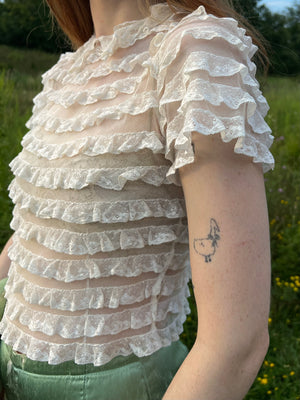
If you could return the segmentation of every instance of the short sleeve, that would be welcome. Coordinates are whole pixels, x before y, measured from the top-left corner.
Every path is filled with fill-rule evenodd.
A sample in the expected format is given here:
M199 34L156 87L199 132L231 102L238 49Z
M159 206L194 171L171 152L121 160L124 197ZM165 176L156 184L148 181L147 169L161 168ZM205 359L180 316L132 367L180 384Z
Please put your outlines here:
M192 143L192 132L207 135L220 134L223 141L228 142L237 138L234 148L234 152L248 156L256 163L262 163L264 172L274 168L274 159L269 149L273 141L272 131L264 119L269 109L268 103L260 90L258 82L255 77L256 66L251 59L257 50L250 37L245 34L245 29L239 27L237 21L231 18L219 18L206 13L204 7L200 6L197 10L185 17L165 35L155 55L157 66L158 107L161 131L165 139L165 156L171 163L166 179L180 186L178 168L195 161Z

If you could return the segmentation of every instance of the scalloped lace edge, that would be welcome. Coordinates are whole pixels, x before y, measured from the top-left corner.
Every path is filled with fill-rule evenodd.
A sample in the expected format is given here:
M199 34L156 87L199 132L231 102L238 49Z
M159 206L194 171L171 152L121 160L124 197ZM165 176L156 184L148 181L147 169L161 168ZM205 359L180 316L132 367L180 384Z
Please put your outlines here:
M189 293L186 286L174 295L162 301L158 301L155 306L150 302L144 305L111 314L89 314L88 311L79 316L64 315L34 310L29 308L14 297L9 299L7 306L6 313L11 321L15 320L34 332L41 332L49 336L58 335L64 338L69 339L79 338L84 336L91 337L103 335L114 335L119 333L128 329L140 329L155 322L159 322L165 320L168 313L177 314L188 314L190 311L189 304L186 297Z
M164 165L136 166L132 166L120 168L92 168L88 169L70 168L41 167L33 166L28 162L22 158L22 152L11 161L9 165L14 175L19 177L36 186L52 189L62 188L63 189L81 189L91 184L94 184L107 189L122 190L127 181L133 181L142 180L143 182L157 186L164 184L168 184L166 177L168 166ZM76 177L74 180L74 173Z
M90 279L113 276L135 277L147 272L161 273L168 263L171 270L177 270L181 267L186 267L190 265L189 258L189 249L183 252L177 253L173 251L153 254L154 253L108 258L87 258L78 260L50 259L33 253L21 245L17 234L15 234L13 243L8 250L8 255L10 259L21 267L36 275L47 278L55 279L59 281L70 282L77 280Z
M82 224L95 222L108 223L116 223L140 220L146 217L155 217L178 218L186 216L184 199L177 198L169 199L158 198L152 199L139 199L102 202L98 201L92 202L76 202L54 199L48 199L34 196L24 191L14 178L8 188L10 197L14 204L18 204L20 208L28 210L36 216L44 219L53 218L72 223Z
M190 267L186 267L171 275L166 275L167 265L165 266L165 270L156 277L148 279L128 285L117 286L113 287L88 287L80 289L63 289L43 287L36 285L29 281L24 277L17 273L17 266L12 262L7 282L5 288L5 297L9 300L10 296L15 293L21 293L25 301L29 303L61 310L76 311L89 309L96 309L105 307L112 308L116 308L120 305L131 304L142 301L152 296L169 296L176 290L186 285L191 277Z
M88 113L84 112L78 113L75 117L66 119L54 116L50 111L53 104L49 103L41 110L34 110L33 114L26 123L26 128L31 129L37 126L42 127L48 131L57 133L70 132L80 132L87 128L94 127L95 125L99 126L103 120L111 119L114 120L119 120L126 115L137 115L142 114L151 109L158 107L156 92L154 89L149 91L143 92L131 97L122 103L108 107L99 106L98 108Z
M72 157L79 154L82 154L90 156L96 156L102 154L115 154L137 152L144 149L149 149L154 153L164 154L164 146L160 138L160 134L155 131L148 131L130 132L105 136L85 136L62 143L46 143L47 135L40 139L33 134L40 129L34 128L23 137L21 144L26 150L41 157L51 160L65 157Z
M58 364L65 361L74 360L76 364L83 364L92 363L96 366L104 365L118 355L122 355L126 356L132 353L139 357L147 356L158 350L162 347L169 346L173 341L177 341L183 330L183 324L187 315L179 315L172 323L165 328L159 329L155 328L144 334L138 335L116 340L110 343L100 344L77 343L65 344L58 344L39 340L24 332L8 321L5 316L0 323L0 331L2 334L2 340L6 343L12 346L14 350L22 353L32 360L46 361L50 364Z
M118 249L141 248L148 246L157 245L174 241L181 243L188 243L188 232L186 224L179 223L167 225L153 225L136 228L125 229L126 228L100 232L81 233L70 231L66 229L43 226L24 220L20 214L19 209L15 206L10 226L21 237L26 240L34 239L39 243L52 250L62 253L74 255L79 255L88 254L92 255L98 252L110 252Z

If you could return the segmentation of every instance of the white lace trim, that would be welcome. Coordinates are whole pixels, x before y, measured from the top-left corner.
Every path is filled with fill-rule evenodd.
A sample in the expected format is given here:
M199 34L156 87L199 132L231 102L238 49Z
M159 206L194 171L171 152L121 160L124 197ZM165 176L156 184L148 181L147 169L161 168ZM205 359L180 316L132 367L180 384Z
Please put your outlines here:
M128 99L122 103L108 107L99 106L99 108L88 113L84 111L77 114L72 118L64 119L59 117L55 117L51 111L52 104L48 103L41 111L37 110L26 123L26 128L31 129L38 125L48 131L57 133L72 132L80 132L88 128L100 125L102 121L109 119L115 120L119 120L128 114L133 115L143 114L150 109L158 107L156 91L149 91L133 95Z
M169 265L169 269L174 271L186 267L190 267L189 256L189 249L179 252L172 251L168 252L151 254L141 254L128 256L105 258L86 258L78 260L66 259L51 259L35 254L22 246L16 233L13 242L8 251L8 255L11 260L28 271L39 276L66 282L71 282L77 280L100 278L112 276L136 277L146 272L151 272L160 273L164 271L166 265Z
M40 133L40 128L34 128L25 135L22 140L22 146L28 151L46 159L51 160L66 157L72 157L79 154L83 154L88 156L92 156L109 153L115 154L136 152L145 149L149 149L154 153L164 153L164 147L158 133L154 131L129 132L111 135L91 136L82 136L76 139L68 137L64 143L48 143L49 136L45 135L41 137L36 136Z
M68 67L61 64L60 61L51 69L43 75L43 79L42 81L45 87L52 87L53 83L58 83L62 85L71 84L80 86L81 85L86 85L91 79L95 79L107 76L114 72L125 72L130 73L139 65L141 65L149 59L148 51L137 54L131 54L121 59L107 62L98 65L97 69L93 68L87 70L84 68L75 73L69 74Z
M79 202L67 201L55 199L48 199L34 196L29 193L25 192L14 178L8 188L10 197L15 204L18 204L20 209L28 210L37 217L46 219L53 218L72 223L82 224L95 222L108 223L126 222L131 221L140 220L147 217L158 217L177 218L186 216L185 205L184 199L177 198L171 199L165 199L161 198L153 199L141 199L101 202Z
M44 287L39 286L27 280L23 275L18 273L16 264L12 263L5 289L5 298L10 299L11 295L15 293L20 293L26 302L55 309L73 311L90 309L109 308L117 308L121 305L133 304L144 300L152 296L169 296L175 291L187 285L191 275L189 268L184 268L175 274L162 276L158 275L157 277L126 285L110 287L93 287L78 289L63 289Z
M0 331L2 334L2 340L6 343L12 346L14 350L26 354L28 358L41 361L46 361L50 364L58 364L72 359L77 364L83 364L92 363L96 366L104 365L115 357L121 355L127 356L132 353L139 357L148 356L163 347L168 346L174 341L177 341L183 330L183 324L186 318L186 315L178 315L171 324L162 329L155 328L146 333L113 341L109 343L101 344L78 343L60 344L37 339L24 332L8 320L5 316L0 323Z
M60 89L55 90L48 88L37 95L34 99L34 105L35 103L34 111L38 112L52 103L63 106L65 109L76 103L83 105L93 104L101 100L108 100L116 98L120 93L127 94L133 94L138 86L148 73L147 69L144 69L140 75L136 76L129 76L125 78L117 80L111 83L94 87L91 89L84 89L79 92L74 92L74 90L67 90L63 87Z
M22 157L22 152L11 161L9 165L13 174L38 187L42 187L52 189L62 188L63 189L81 189L89 185L94 184L106 189L122 190L127 181L134 181L141 180L146 183L156 186L170 183L165 176L169 166L161 165L139 166L132 166L120 168L66 168L44 167L33 166Z
M119 333L128 329L137 329L142 328L155 322L164 321L168 313L184 315L190 312L189 304L186 298L189 294L187 286L173 296L157 303L157 311L153 312L153 307L151 302L144 305L109 314L91 314L73 315L75 316L57 314L50 312L38 311L30 308L21 302L14 296L8 304L6 313L11 321L16 320L34 332L38 331L50 336L57 335L67 339L74 338L79 338L84 336L91 337L102 335L114 335Z
M191 132L195 131L205 135L220 133L224 143L238 137L234 152L252 157L254 162L263 162L264 173L274 166L274 159L269 150L273 140L270 129L264 120L269 107L259 88L259 84L255 78L256 66L251 60L257 49L252 43L251 38L245 35L245 30L238 27L237 22L231 18L219 18L207 14L201 5L196 11L183 18L176 27L168 32L157 49L153 48L153 58L158 65L157 72L158 92L164 91L160 100L159 109L162 131L166 125L166 159L170 160L172 164L166 175L170 182L180 185L178 167L194 162L194 154L191 143ZM239 57L243 62L230 57L213 53L213 47L211 53L200 49L209 47L204 42L212 41L217 38L222 39L231 52L232 47L239 52ZM169 67L174 64L183 51L182 42L185 37L191 37L191 44L196 44L199 39L199 50L196 46L192 47L182 67L173 77L168 75ZM180 107L176 106L177 112L173 119L167 119L168 112L166 108L181 100ZM227 78L237 76L231 87ZM237 87L235 81L242 82L243 87ZM165 83L168 77L170 82ZM191 27L192 22L196 23Z
M181 243L188 243L188 230L186 225L181 223L165 225L151 225L142 227L117 229L108 231L84 233L72 231L66 229L37 225L36 223L24 220L17 207L15 207L13 213L13 219L11 220L10 227L17 232L19 236L26 240L35 240L49 249L62 253L73 255L94 254L98 252L110 252L119 249L123 250L137 248L143 248L146 246L151 246L174 241Z
M154 33L169 29L173 14L166 4L153 4L150 9L151 13L150 17L135 21L130 21L115 27L113 35L96 38L94 35L82 46L76 52L63 54L60 58L59 62L42 76L44 84L51 80L54 80L63 84L71 83L76 84L85 84L91 77L91 71L85 73L84 69L90 64L101 61L105 61L119 48L127 48L131 46L138 40L144 39ZM131 64L136 62L135 58L140 56L133 54L130 59L124 59L110 62L108 71L104 65L104 71L99 71L94 77L104 76L113 70L119 71L123 68L127 71L133 69Z

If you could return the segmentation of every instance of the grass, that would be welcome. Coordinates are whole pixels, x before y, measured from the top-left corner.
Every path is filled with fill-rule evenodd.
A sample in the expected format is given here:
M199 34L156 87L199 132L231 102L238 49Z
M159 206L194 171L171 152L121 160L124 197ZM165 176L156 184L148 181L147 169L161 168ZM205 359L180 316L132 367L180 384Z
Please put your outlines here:
M270 335L270 347L264 362L253 385L245 399L250 400L300 400L300 394L300 317L300 270L299 266L300 260L300 143L300 78L269 77L262 88L271 108L266 120L272 128L275 139L272 149L276 162L276 168L265 175L266 187L269 209L272 261L272 295L269 325ZM7 195L7 187L12 178L8 165L21 149L20 140L26 132L25 123L31 114L32 98L41 89L40 75L57 60L57 56L35 51L19 50L0 46L0 56L1 62L0 71L0 138L1 142L0 153L0 242L1 248L12 233L9 227L11 217L12 205ZM194 342L197 324L197 314L194 300L192 295L190 301L192 312L187 318L181 339L190 349Z

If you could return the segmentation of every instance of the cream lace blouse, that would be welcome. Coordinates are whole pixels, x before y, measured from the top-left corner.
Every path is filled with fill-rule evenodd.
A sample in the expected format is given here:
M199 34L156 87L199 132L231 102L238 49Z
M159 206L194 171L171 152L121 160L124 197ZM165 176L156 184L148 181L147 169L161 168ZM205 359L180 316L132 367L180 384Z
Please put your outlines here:
M3 341L33 360L47 361L54 365L72 359L78 364L92 363L98 367L118 355L146 356L178 339L189 308L188 304L190 269L186 209L177 168L194 161L191 132L207 135L220 133L224 143L237 138L234 151L247 155L257 163L263 163L264 172L273 167L273 158L269 150L273 137L264 119L269 108L255 77L256 68L251 59L257 49L234 19L217 17L207 14L203 6L185 16L175 17L165 3L151 6L151 16L115 26L113 35L91 38L75 52L63 54L57 64L43 75L43 91L35 97L32 117L27 124L29 130L22 140L23 149L10 165L15 176L9 187L10 196L15 205L11 225L16 233L8 254L12 261L6 288L7 305L0 326Z

